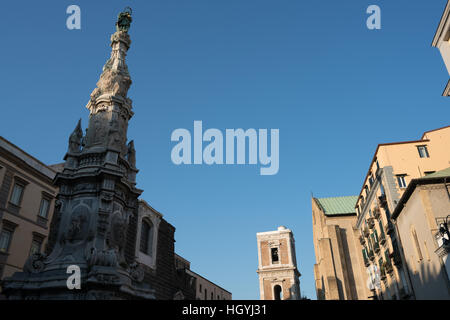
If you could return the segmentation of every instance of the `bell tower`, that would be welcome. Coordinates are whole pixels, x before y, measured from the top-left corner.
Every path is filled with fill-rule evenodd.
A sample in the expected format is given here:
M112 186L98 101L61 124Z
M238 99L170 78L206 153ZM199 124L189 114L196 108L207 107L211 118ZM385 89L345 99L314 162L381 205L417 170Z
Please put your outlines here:
M130 8L119 14L116 24L116 31L111 37L111 55L104 66L101 75L86 107L89 111L89 124L84 136L80 120L69 137L67 153L64 158L65 162L63 171L56 175L54 182L59 188L46 254L32 254L24 266L24 271L16 273L10 278L4 281L3 292L10 299L154 299L154 291L144 281L144 270L135 262L135 254L138 208L138 198L143 191L136 188L136 164L135 150L133 141L127 142L127 133L128 123L133 115L132 100L126 96L132 82L126 64L125 58L131 42L128 32L132 20ZM80 272L80 287L75 289L68 286L68 270L75 266Z
M257 233L258 261L258 268L257 272L259 276L260 288L260 294L261 300L300 300L299 274L297 267L295 251L295 243L292 231L281 225L276 231L263 232Z

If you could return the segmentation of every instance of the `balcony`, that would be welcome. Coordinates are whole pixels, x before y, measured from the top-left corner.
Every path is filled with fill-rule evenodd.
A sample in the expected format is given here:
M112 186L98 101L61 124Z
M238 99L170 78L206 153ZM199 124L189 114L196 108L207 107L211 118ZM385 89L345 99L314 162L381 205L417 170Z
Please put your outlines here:
M364 256L364 264L367 268L370 264L370 262L368 258L368 257Z
M380 267L380 276L381 280L385 281L387 277L386 276L386 262L384 262Z
M381 230L380 234L379 239L380 244L383 245L387 242L386 241L385 233Z
M394 249L394 251L390 254L390 258L393 260L395 266L400 266L402 265L402 261L400 253L398 249Z
M389 259L386 263L385 261L385 271L390 274L394 273L393 272L393 268L392 264L390 260Z
M369 230L366 226L363 230L363 234L365 237L369 237Z
M374 254L373 250L369 250L371 251L368 251L368 256L371 261L373 261L375 257Z
M367 222L370 229L373 229L375 225L375 222L373 217L371 217L367 219Z
M373 210L373 214L375 219L379 219L381 216L381 209L378 207L377 207Z
M374 250L377 255L380 251L380 247L377 241L376 243L375 241L374 246Z
M378 197L378 201L379 207L385 208L387 206L387 202L386 195L384 194Z
M391 235L394 231L394 226L391 221L388 221L388 222L385 227L385 230L388 235Z
M359 240L362 246L363 245L365 244L365 237L362 235L359 236Z

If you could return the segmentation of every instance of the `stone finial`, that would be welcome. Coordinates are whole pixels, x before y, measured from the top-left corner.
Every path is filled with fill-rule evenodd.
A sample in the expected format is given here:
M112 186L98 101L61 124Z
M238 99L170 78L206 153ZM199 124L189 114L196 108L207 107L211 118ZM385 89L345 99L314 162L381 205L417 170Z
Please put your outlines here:
M82 150L79 148L81 147L83 135L81 125L81 118L80 118L77 125L72 133L69 138L69 152L72 153L78 153Z

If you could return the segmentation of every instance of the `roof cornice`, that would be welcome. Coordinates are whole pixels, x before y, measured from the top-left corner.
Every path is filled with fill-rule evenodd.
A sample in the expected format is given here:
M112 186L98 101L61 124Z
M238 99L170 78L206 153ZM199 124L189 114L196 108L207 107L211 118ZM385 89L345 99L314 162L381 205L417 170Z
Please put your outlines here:
M442 37L443 32L448 29L450 21L449 22L450 8L450 1L447 1L447 3L443 13L437 29L435 35L433 39L432 44L433 47L437 47L439 43L439 41Z

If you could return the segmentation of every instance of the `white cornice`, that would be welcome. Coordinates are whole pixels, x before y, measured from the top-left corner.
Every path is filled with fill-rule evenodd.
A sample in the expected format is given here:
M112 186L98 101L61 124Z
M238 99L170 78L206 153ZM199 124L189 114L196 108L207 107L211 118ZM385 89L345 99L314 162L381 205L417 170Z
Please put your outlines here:
M449 28L450 20L449 22L450 8L450 0L447 3L439 24L437 30L433 39L432 46L434 47L438 47L440 40L448 40L446 39L442 39L443 35L445 35L445 32L450 29Z

